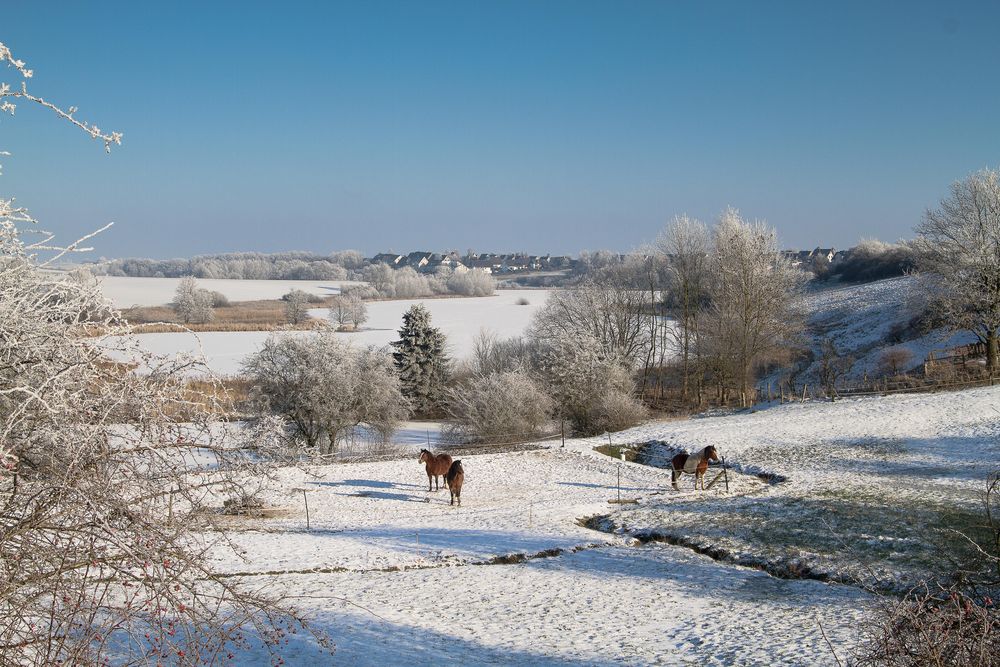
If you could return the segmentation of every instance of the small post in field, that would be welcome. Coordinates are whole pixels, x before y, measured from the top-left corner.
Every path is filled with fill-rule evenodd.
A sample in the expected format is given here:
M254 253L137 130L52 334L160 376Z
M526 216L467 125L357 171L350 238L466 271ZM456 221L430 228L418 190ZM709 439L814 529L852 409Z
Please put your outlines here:
M307 493L311 490L303 487L297 487L290 490L293 492L302 492L305 508L306 522L307 526L307 530L311 530L310 514L309 510Z

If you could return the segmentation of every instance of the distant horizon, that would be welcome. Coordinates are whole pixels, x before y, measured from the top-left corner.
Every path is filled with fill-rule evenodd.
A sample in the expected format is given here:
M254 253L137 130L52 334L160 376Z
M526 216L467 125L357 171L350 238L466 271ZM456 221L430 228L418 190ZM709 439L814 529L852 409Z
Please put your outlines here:
M69 257L70 263L80 264L129 259L148 259L157 261L188 260L197 257L250 253L265 255L288 253L310 253L320 256L328 256L339 252L354 251L361 253L366 260L382 253L394 253L405 255L412 252L445 253L455 251L464 257L469 249L449 248L418 248L404 250L386 249L369 252L354 248L336 248L324 251L295 248L268 251L264 250L233 250L214 252L196 252L190 255L166 256L160 257L145 255L133 255L111 256L99 254L99 247L92 252L81 254L75 262ZM585 252L609 251L616 254L629 255L642 251L642 245L628 250L618 250L610 248L586 248L576 252L528 251L505 249L472 249L476 253L491 253L501 255L515 254L533 256L565 256L576 258ZM865 239L860 240L842 248L831 244L817 244L801 247L781 246L781 251L791 251L814 250L818 248L832 248L838 251L852 249ZM889 241L877 239L891 243L898 243L900 239Z
M711 223L727 205L775 226L782 248L850 247L868 236L891 242L910 237L925 208L935 206L952 182L1000 161L1000 88L986 85L1000 56L992 28L1000 22L1000 3L973 0L956 3L770 3L609 2L561 0L464 3L457 0L345 2L241 2L239 9L188 0L156 5L118 0L53 8L27 0L8 0L0 10L0 39L35 72L28 89L61 105L80 107L77 116L125 135L109 156L84 134L27 103L0 119L0 149L6 150L0 196L16 196L60 241L69 242L112 221L118 224L94 240L94 257L180 258L208 254L353 248L369 255L392 248L517 249L575 255L586 248L628 252L650 241L674 215L685 213ZM19 85L15 70L4 68L3 80Z

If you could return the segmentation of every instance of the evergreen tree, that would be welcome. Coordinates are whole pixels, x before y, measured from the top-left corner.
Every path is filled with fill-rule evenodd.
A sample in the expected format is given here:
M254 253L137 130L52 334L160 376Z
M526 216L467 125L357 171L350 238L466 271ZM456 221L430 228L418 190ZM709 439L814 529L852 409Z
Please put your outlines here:
M435 412L440 408L448 374L448 360L445 352L446 338L440 330L430 325L430 314L423 305L418 304L411 307L403 316L403 325L399 331L400 340L392 342L395 365L399 373L402 392L411 402L416 413L424 415Z

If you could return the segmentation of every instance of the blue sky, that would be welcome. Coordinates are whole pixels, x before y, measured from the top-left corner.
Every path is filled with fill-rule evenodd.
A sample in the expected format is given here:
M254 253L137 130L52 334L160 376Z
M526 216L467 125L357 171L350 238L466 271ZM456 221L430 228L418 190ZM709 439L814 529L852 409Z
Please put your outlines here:
M125 133L124 145L109 156L85 136L38 109L21 106L15 118L0 118L0 147L15 154L5 159L0 194L14 195L65 241L113 220L117 226L96 241L101 255L167 257L233 250L464 249L568 253L600 248L628 250L652 238L672 215L685 212L711 221L728 204L776 226L784 246L851 245L861 237L906 238L924 209L938 200L950 182L982 167L1000 165L999 2L513 2L48 2L5 0L0 7L0 38L35 69L33 92L80 109L79 116Z

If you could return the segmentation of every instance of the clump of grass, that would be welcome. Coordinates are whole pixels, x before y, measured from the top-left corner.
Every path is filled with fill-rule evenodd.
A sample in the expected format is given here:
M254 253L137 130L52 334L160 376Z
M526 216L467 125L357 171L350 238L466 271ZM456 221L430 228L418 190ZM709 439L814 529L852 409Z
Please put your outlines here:
M631 462L635 462L639 454L639 450L620 445L602 445L594 448L594 451L618 460L625 460ZM622 456L624 452L624 457Z

